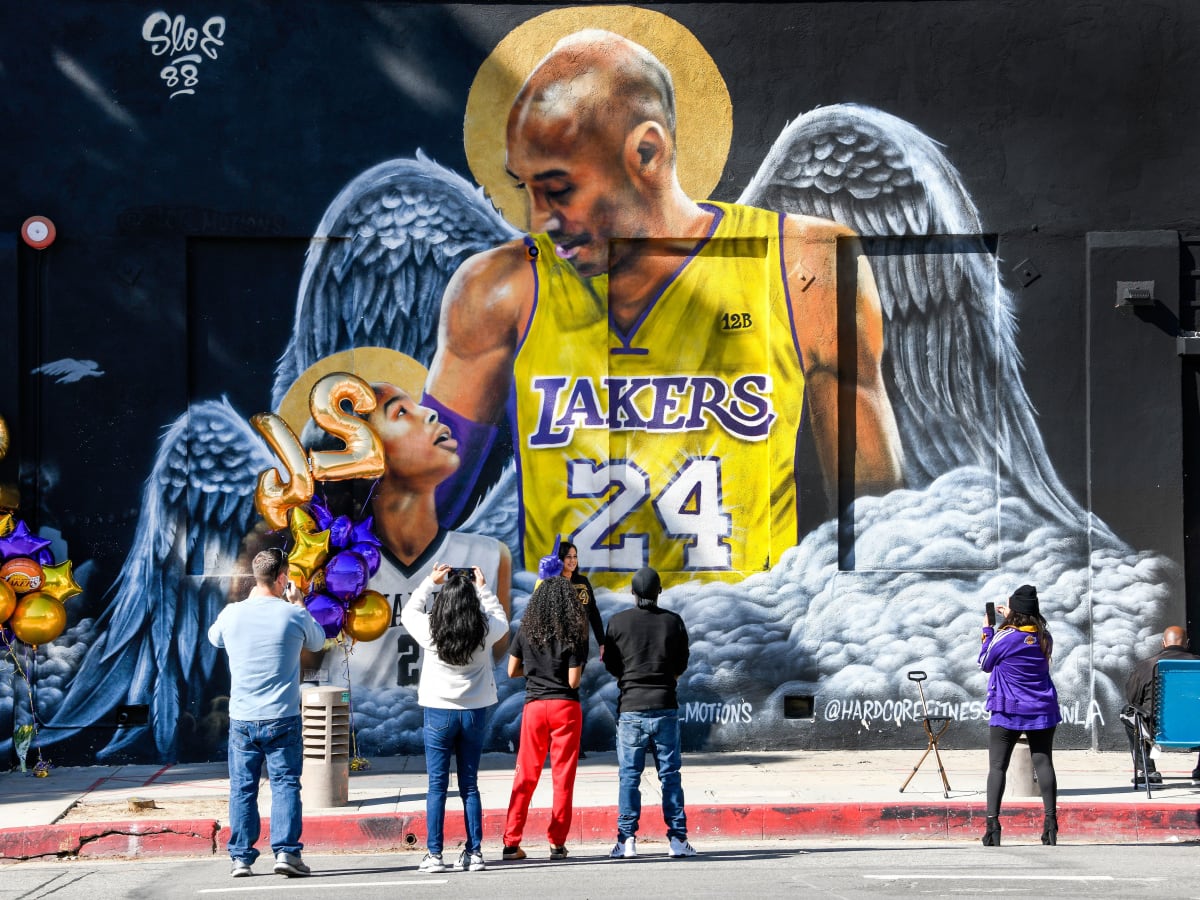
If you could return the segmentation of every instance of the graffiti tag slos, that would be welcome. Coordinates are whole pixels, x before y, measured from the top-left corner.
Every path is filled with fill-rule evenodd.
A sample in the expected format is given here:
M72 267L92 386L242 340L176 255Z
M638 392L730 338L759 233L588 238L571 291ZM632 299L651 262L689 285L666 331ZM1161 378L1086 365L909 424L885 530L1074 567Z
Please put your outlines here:
M160 70L160 77L171 91L170 97L194 94L199 78L199 68L206 57L216 61L219 48L225 45L223 40L227 22L223 16L213 16L206 20L199 30L186 24L186 17L181 14L173 17L162 11L156 11L146 18L142 27L142 38L151 44L151 53L155 56L169 56L171 61Z
M826 703L823 716L826 722L851 721L869 727L875 722L899 725L908 722L919 722L926 713L918 700L892 700L832 699ZM976 721L990 718L983 701L942 702L930 700L928 704L928 716L943 717L958 721ZM1092 728L1095 721L1102 727L1106 724L1099 702L1092 698L1084 715L1081 711L1080 700L1059 703L1063 725L1082 725L1087 728Z

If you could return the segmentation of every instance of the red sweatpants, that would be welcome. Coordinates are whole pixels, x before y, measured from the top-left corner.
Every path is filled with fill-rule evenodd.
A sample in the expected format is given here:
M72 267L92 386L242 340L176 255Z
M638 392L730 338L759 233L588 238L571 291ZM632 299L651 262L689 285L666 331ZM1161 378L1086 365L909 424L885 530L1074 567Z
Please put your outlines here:
M564 845L570 830L573 808L573 794L582 730L582 711L580 702L565 700L533 700L524 704L520 741L504 836L504 846L514 846L521 842L531 800L539 781L548 747L550 752L553 789L552 815L547 837L552 845Z

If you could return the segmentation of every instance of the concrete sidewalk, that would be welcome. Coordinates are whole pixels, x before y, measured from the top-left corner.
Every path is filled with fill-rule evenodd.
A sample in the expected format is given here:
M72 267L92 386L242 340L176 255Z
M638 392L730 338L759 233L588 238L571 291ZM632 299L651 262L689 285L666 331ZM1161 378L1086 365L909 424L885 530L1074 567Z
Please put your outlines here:
M910 837L976 840L984 828L986 750L942 750L951 792L945 798L933 755L925 761L905 792L898 790L921 756L921 750L797 752L685 753L683 773L691 841L699 847L719 839ZM12 772L0 776L0 859L14 860L53 857L142 857L154 855L224 855L227 832L227 784L225 763L154 766L105 766L53 769L46 779ZM1200 787L1190 784L1195 754L1168 753L1158 762L1165 779L1150 798L1133 788L1128 754L1060 750L1054 754L1059 788L1059 830L1062 841L1151 842L1200 839ZM368 771L352 773L347 807L305 810L304 844L312 852L423 849L426 776L423 757L374 758ZM604 843L614 838L618 779L615 753L589 753L578 769L571 843ZM512 754L487 754L479 777L484 804L485 856L498 859L514 759ZM1037 798L1014 798L1011 785L1004 807L1004 842L1036 843L1041 830L1041 804ZM545 773L534 799L524 843L531 856L543 854L552 787ZM657 781L651 765L644 781L640 845L664 840ZM461 808L452 780L446 827L448 848L463 838ZM270 815L270 790L265 781L259 798L264 820ZM153 801L154 808L131 813L129 800Z

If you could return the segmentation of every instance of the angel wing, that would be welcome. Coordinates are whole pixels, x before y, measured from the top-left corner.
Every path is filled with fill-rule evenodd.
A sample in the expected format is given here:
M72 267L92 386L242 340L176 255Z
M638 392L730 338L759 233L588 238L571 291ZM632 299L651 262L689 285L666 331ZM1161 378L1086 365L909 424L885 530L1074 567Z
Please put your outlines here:
M364 346L382 346L400 350L428 367L435 349L438 314L444 289L451 275L465 258L517 236L517 232L495 211L482 192L455 173L435 163L418 150L416 158L386 161L358 175L341 191L328 208L310 244L299 291L292 337L277 366L271 406L277 408L288 388L313 362L333 353Z
M214 675L224 678L217 651L208 641L206 631L226 602L241 544L258 519L253 499L258 472L275 462L266 444L226 400L197 403L165 431L143 491L142 507L132 547L112 588L112 599L98 622L98 639L89 649L62 702L44 731L48 741L60 742L83 728L114 720L111 714L121 705L149 705L149 724L122 728L98 754L99 759L128 755L174 761L181 713L203 716L201 704L211 698Z
M952 468L975 464L994 471L998 457L1001 469L1026 489L1030 500L1057 520L1078 528L1086 519L1085 513L1059 479L1045 451L1033 406L1023 387L1011 292L998 280L994 253L984 241L979 214L959 175L936 143L902 119L869 107L846 104L815 109L785 128L739 201L747 205L827 218L849 226L862 235L877 284L885 318L884 374L905 449L906 482L921 487Z

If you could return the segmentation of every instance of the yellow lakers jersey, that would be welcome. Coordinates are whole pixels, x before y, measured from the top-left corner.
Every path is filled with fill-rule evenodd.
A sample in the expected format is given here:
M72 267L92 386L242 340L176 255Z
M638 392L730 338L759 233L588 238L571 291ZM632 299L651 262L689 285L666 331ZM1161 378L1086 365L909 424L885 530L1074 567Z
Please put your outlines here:
M511 402L525 560L551 553L559 537L577 544L580 564L595 584L622 588L636 569L649 565L673 579L738 580L769 567L798 537L794 462L803 412L804 376L794 334L780 248L781 215L747 207L713 203L714 221L709 236L679 258L679 268L626 332L609 318L606 276L583 280L570 264L558 258L545 234L529 238L537 297L526 334L516 354Z

